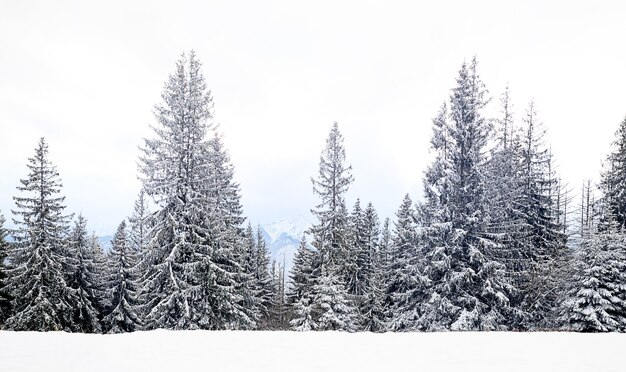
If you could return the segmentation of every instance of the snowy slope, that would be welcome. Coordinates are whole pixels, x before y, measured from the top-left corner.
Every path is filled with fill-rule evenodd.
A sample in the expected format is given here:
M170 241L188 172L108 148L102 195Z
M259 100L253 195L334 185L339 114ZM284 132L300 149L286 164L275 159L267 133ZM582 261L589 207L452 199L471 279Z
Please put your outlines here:
M3 372L112 371L308 371L479 371L483 372L498 371L624 371L623 349L626 344L626 334L517 333L408 333L392 334L313 332L226 331L222 332L198 331L158 331L114 335L97 335L25 332L19 333L0 331L0 368ZM276 350L280 350L280 358L276 358Z
M268 245L268 249L272 260L282 264L284 262L287 274L292 266L292 262L302 237L305 232L312 224L311 219L301 215L297 215L268 224L262 225L263 234Z

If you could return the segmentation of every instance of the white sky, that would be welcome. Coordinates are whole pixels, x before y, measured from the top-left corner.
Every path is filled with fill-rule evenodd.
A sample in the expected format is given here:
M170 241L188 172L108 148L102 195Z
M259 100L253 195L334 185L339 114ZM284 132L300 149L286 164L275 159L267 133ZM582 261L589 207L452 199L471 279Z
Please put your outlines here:
M136 161L141 138L151 134L147 125L154 123L152 108L158 101L164 83L181 53L195 48L214 97L217 121L235 165L237 181L241 184L245 211L254 224L306 212L317 203L309 178L316 175L319 156L332 122L338 120L356 180L348 196L350 208L358 194L364 202L372 200L382 216L392 216L406 191L415 199L421 197L421 177L426 166L432 118L449 92L462 61L477 54L480 72L495 103L508 81L511 87L518 124L531 96L547 128L563 177L577 188L584 178L596 178L616 128L626 114L626 48L626 7L622 1L459 1L247 2L229 1L181 2L65 2L4 0L0 6L0 209L9 219L18 180L26 175L26 162L41 135L49 140L51 160L59 167L69 212L83 212L92 228L103 234L112 233L116 225L130 213L138 188Z

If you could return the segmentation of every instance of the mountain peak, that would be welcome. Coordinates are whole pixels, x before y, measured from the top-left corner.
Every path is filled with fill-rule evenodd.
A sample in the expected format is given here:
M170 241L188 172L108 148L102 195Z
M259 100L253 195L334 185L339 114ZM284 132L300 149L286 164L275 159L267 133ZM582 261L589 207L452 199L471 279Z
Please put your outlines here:
M312 226L311 218L303 215L295 215L261 226L264 232L264 236L267 242L271 260L275 261L282 264L284 262L286 272L290 271L292 266L292 262L301 240L306 231Z
M282 234L286 234L298 240L300 240L305 232L312 224L310 217L299 214L288 217L282 219L262 226L270 239L269 244L279 239Z

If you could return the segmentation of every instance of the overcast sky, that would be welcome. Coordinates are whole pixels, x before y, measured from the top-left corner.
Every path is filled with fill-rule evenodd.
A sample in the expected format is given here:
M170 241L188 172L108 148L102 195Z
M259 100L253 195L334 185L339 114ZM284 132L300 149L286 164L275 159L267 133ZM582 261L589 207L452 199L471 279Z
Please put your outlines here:
M69 212L82 212L96 231L107 235L130 212L139 187L136 162L143 136L151 136L152 108L160 99L161 88L182 52L195 48L214 98L216 118L233 161L243 197L244 208L253 223L265 223L307 211L317 203L309 178L316 175L320 152L333 121L338 121L345 138L346 153L356 179L347 198L350 207L358 194L363 202L372 201L383 216L392 216L405 193L421 199L421 180L427 161L432 119L449 94L461 63L476 54L481 75L495 104L508 81L518 124L530 98L534 97L540 118L545 123L563 177L577 188L584 178L596 178L617 126L626 114L626 29L624 1L490 1L381 1L241 2L237 1L169 2L118 2L4 1L0 5L0 209L9 219L18 180L27 174L26 163L41 135L49 140L51 158L61 174Z

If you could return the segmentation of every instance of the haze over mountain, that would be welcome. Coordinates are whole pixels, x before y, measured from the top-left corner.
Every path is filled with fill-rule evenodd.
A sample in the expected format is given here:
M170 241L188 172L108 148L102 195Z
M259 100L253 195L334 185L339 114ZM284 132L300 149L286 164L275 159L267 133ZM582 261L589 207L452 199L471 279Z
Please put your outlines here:
M272 261L276 261L277 263L284 264L286 273L290 271L292 266L292 262L301 240L307 229L312 225L313 217L297 214L277 221L261 225L262 232L266 241L270 255Z

